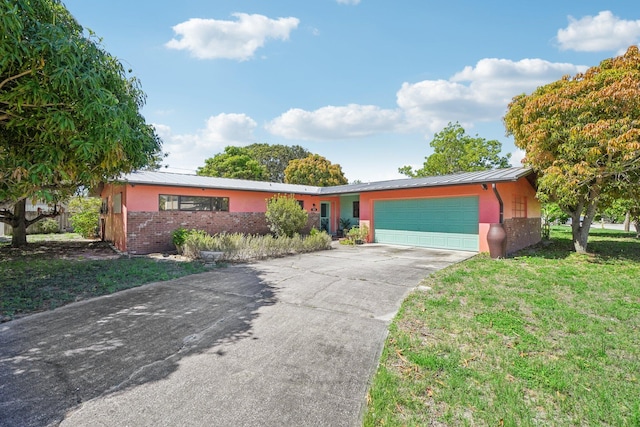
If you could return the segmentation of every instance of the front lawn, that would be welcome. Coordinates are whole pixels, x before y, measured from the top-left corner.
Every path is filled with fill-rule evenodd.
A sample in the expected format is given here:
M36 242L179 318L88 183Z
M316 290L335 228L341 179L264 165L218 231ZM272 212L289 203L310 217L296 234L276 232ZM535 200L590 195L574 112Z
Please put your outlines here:
M8 242L0 243L0 321L8 321L17 316L55 308L79 300L107 294L153 282L168 280L204 271L210 268L199 262L182 262L141 257L130 258L118 256L103 243L86 241L75 235L28 235L29 247L25 250L11 249Z
M551 243L524 251L507 260L493 260L483 254L446 269L426 279L421 285L428 288L414 292L404 303L392 325L368 399L368 410L365 417L365 426L465 426L601 426L640 426L640 241L631 234L594 229L589 240L589 256L571 253L571 236L568 227L553 228Z

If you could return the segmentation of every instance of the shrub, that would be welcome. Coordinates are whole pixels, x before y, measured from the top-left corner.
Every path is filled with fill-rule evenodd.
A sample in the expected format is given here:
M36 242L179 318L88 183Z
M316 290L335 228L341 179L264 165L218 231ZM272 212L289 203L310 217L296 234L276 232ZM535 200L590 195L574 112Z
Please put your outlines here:
M99 219L101 203L102 203L101 199L92 197L75 197L69 202L70 222L75 232L81 235L85 238L93 238L97 236L97 232L99 225Z
M267 209L265 215L271 231L277 236L282 236L293 237L295 233L300 233L306 225L308 221L308 214L293 196L277 195L267 200Z
M180 227L172 232L172 243L175 245L179 252L180 252L185 243L185 241L190 231L184 228Z
M319 233L311 234L303 239L303 246L306 252L311 252L330 249L332 241L332 237L325 232L317 232Z
M46 218L38 223L38 226L41 234L52 234L57 233L60 231L60 227L58 221L52 218Z
M368 226L364 224L358 227L355 226L348 231L347 235L347 239L353 244L357 244L366 243L368 236Z
M184 241L184 255L191 258L198 258L201 251L211 251L224 252L220 260L233 261L245 261L275 257L279 257L291 254L309 252L330 249L332 238L325 232L317 232L312 235L304 237L297 234L291 237L286 236L258 235L245 235L238 233L222 233L211 236L203 231L191 230Z
M214 248L215 246L215 239L204 231L192 229L193 230L177 229L181 231L178 233L179 237L177 240L183 242L179 247L183 255L190 258L198 258L200 254L200 251L207 250L219 250Z

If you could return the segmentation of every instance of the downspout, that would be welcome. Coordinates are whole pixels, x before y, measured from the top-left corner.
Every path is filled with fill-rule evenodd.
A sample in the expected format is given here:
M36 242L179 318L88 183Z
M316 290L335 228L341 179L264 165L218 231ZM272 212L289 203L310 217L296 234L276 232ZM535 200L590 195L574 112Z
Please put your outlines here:
M503 226L504 214L504 205L501 197L497 189L496 183L492 183L492 188L499 203L499 222L490 224L490 228L487 237L487 241L489 248L491 258L495 259L500 258L505 258L506 254L506 242L507 236Z
M492 183L492 188L497 199L499 203L499 223L501 224L503 223L504 209L504 205L500 195L497 189L496 183Z

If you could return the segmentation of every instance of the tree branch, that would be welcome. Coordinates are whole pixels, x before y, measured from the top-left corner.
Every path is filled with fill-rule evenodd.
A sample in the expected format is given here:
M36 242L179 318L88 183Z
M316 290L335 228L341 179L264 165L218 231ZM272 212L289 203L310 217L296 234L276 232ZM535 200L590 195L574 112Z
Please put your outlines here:
M10 211L7 209L0 209L0 215L3 215L1 216L9 218L13 219L14 218L14 214Z
M16 75L6 78L4 81L0 82L0 89L6 84L11 81L15 80L19 78L29 74L33 72L35 70L31 69L26 71L25 71Z
M48 107L59 106L66 105L63 103L57 103L37 104L28 104L24 103L20 105L22 107L33 108ZM11 103L4 101L0 101L0 104L11 105L13 105Z
M6 209L0 209L0 222L8 224L12 226L15 220L15 218L14 214L10 211Z
M42 213L38 215L38 216L31 220L26 220L25 218L25 226L28 227L33 224L45 218L52 218L57 216L61 214L61 211L58 211L58 206L54 204L54 208L53 212L49 213Z

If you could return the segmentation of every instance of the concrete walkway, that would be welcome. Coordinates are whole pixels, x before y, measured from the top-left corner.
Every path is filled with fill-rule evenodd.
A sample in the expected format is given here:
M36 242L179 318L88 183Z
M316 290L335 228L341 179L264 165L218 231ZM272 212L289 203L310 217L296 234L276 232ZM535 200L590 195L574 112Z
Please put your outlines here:
M0 424L8 426L40 426L60 423L64 426L359 426L369 382L375 370L389 324L405 296L429 273L469 257L471 253L371 245L355 247L337 246L334 250L231 267L121 292L0 325Z

